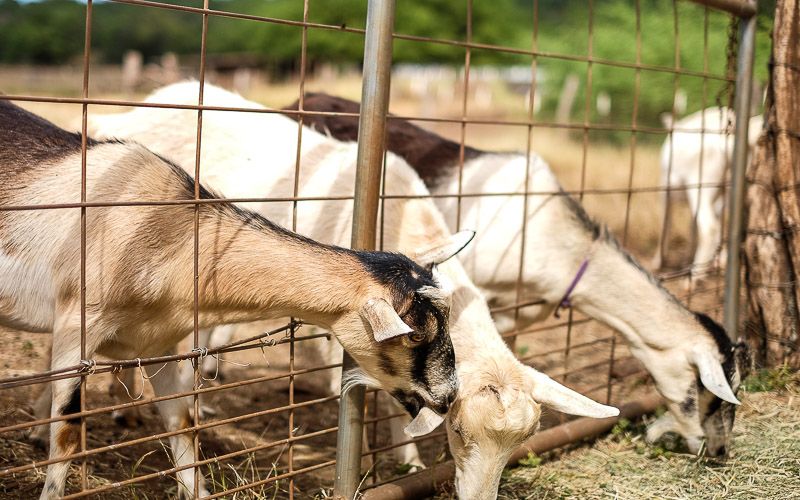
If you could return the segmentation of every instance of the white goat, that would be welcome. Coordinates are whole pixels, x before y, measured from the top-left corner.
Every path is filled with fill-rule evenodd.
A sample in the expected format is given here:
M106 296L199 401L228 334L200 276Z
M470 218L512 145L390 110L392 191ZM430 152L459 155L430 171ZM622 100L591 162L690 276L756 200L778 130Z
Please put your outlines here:
M692 215L696 221L696 247L692 264L693 268L700 273L710 268L721 244L721 218L724 201L722 185L725 180L725 174L732 162L733 149L734 111L728 108L711 107L683 118L673 124L668 116L663 119L666 128L675 130L664 140L660 156L662 185L685 190ZM664 191L662 236L669 236L672 225L670 191ZM750 149L754 146L763 125L763 117L759 115L750 119L748 134ZM659 240L652 266L657 269L663 265L663 252L666 241ZM724 253L722 253L720 265L724 265ZM696 187L703 184L710 185Z
M358 252L319 243L284 229L259 215L227 203L199 205L199 327L293 315L331 330L362 368L349 373L352 379L386 389L416 415L447 412L457 390L453 347L448 335L447 320L450 299L428 267L453 253L450 239L424 241L427 250L415 253L419 265L402 255L379 252ZM193 327L193 265L195 208L191 203L176 206L94 207L86 209L85 352L81 354L81 210L0 210L0 325L37 332L53 332L52 370L75 366L97 353L117 359L157 356L170 351ZM0 101L0 207L76 202L81 196L81 136L67 132L5 100ZM167 200L193 200L195 182L183 170L140 145L116 141L100 142L87 140L86 197L89 202L120 203ZM79 443L78 420L72 415L82 410L78 377L52 381L51 416L59 419L50 425L50 459L64 460L49 465L41 498L62 497L70 460ZM191 495L195 486L191 464L195 458L189 434L183 433L169 438L176 466L185 468L178 473L182 493ZM190 428L187 397L160 402L158 406L168 431ZM148 366L157 396L183 392L175 363L168 363L159 374ZM201 199L218 197L201 187ZM201 494L208 494L202 484L197 485Z
M545 317L564 303L618 330L628 340L632 354L644 364L667 403L670 412L648 429L648 439L655 440L668 430L683 434L692 453L699 451L704 437L708 455L725 454L733 425L735 397L744 358L744 345L733 347L723 329L708 317L687 310L585 213L581 206L564 193L548 165L536 155L484 152L467 146L464 151L463 176L459 176L460 145L399 119L387 120L387 149L405 158L435 195L465 193L558 193L527 196L527 214L524 210L526 196L500 196L438 197L434 199L452 228L456 228L457 212L460 206L460 224L478 231L472 251L460 257L468 274L494 306L511 308L518 300L545 303L521 309L516 323L513 310L495 315L501 331L510 331ZM341 140L354 140L359 122L350 116L303 116L304 123ZM358 113L358 103L322 94L306 94L303 107L307 111ZM523 290L520 298L516 295L520 259L524 262L522 274ZM526 226L523 243L522 223ZM286 109L298 109L296 103Z
M541 403L567 413L597 417L616 416L618 410L594 402L566 388L528 366L520 364L498 334L484 299L469 279L457 259L451 259L438 268L454 285L449 322L455 352L460 391L446 419L450 445L457 467L456 485L459 496L465 499L488 499L496 496L501 473L511 453L538 429ZM260 198L281 197L293 194L298 125L284 116L269 113L203 111L201 178L231 198ZM384 233L379 238L387 250L427 247L450 233L442 217L428 198L424 184L400 157L387 155L386 194L410 197L384 200L382 211ZM129 137L172 156L187 168L193 169L195 155L196 113L177 109L139 108L128 113L93 117L93 126L101 136ZM303 131L298 185L299 197L352 197L355 173L356 146L330 139L309 129ZM352 217L351 202L339 200L302 201L297 204L297 227L299 232L331 243L348 241ZM161 89L146 100L152 103L189 103L198 90L197 83L181 83ZM237 107L264 111L263 107L218 88L206 84L204 102L209 105ZM259 212L279 221L292 221L292 203L252 202Z

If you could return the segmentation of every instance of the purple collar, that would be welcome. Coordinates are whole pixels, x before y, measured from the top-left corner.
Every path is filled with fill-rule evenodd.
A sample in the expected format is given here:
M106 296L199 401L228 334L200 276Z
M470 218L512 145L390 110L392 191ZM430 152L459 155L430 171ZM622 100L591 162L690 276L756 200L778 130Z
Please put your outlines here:
M577 272L562 298L555 309L554 314L554 318L560 318L560 309L566 309L572 307L570 296L580 281L586 270L590 261L592 251L582 262Z

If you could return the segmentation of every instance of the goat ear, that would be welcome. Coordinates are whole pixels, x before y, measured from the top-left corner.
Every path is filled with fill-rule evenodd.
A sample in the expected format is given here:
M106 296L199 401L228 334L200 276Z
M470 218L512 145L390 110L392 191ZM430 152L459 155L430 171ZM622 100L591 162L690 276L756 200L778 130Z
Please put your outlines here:
M432 266L443 263L463 250L474 238L476 232L469 230L463 230L435 243L432 245L416 251L414 259L417 263L424 267Z
M708 390L721 399L730 403L738 405L740 404L729 384L725 375L721 364L717 358L708 350L696 347L693 351L693 362L698 370L702 384Z
M422 407L417 415L404 429L405 434L412 438L422 436L430 433L444 421L444 417L443 417L427 407Z
M410 333L414 330L404 323L392 306L385 300L381 298L374 298L367 301L360 311L360 315L371 327L375 340L380 342Z
M532 381L531 396L538 402L561 412L573 415L600 418L613 417L620 414L617 408L600 404L558 383L542 373L530 367L529 371Z

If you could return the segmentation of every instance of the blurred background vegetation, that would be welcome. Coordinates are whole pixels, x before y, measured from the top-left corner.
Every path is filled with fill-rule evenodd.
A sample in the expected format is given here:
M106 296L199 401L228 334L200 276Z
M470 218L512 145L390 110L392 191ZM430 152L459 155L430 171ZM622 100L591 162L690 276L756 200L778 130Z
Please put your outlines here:
M596 58L635 63L637 55L635 0L595 0L592 17L585 1L539 0L536 21L532 0L473 1L472 41L479 43L528 50L532 48L552 54L587 56L589 44L588 27L592 23L591 51ZM201 17L195 13L108 2L94 2L91 40L93 63L120 64L126 51L139 50L147 64L168 52L178 54L182 65L198 64L201 41ZM648 65L671 66L723 75L726 71L730 17L714 12L707 16L703 8L686 1L640 0L641 62ZM24 1L0 0L0 64L63 65L80 64L84 46L86 4L69 0ZM300 27L211 16L209 20L208 55L224 55L264 69L273 81L294 76L298 68L302 31ZM686 96L685 114L715 103L724 86L720 81L660 72L640 71L638 121L658 126L658 114L673 109L673 90L679 87ZM438 39L463 40L467 38L466 1L438 0L401 0L398 4L395 32ZM610 113L599 117L593 105L590 120L631 123L636 70L593 63L591 70L592 99L605 95L614 103ZM312 74L320 64L357 68L363 53L363 36L330 29L308 29L308 66ZM585 62L539 57L536 74L542 88L540 115L553 116L566 77L576 75L580 83L577 95L583 96L590 69ZM458 69L464 65L465 48L439 43L399 40L395 42L394 63L450 65ZM210 0L211 9L291 20L303 20L303 2L299 0ZM310 1L309 21L328 25L364 28L366 0ZM774 0L759 2L762 13L759 19L757 80L765 81ZM470 61L475 66L531 66L531 55L474 49ZM202 7L200 0L169 0L165 3ZM580 98L575 108L584 110ZM727 104L727 95L719 99Z
M723 80L652 70L679 67L695 73L724 76L728 70L728 49L731 17L684 0L473 0L469 85L465 96L464 71L467 49L445 40L467 41L467 0L397 0L395 32L427 40L395 38L390 110L398 115L448 120L420 120L416 123L450 139L491 151L533 151L545 158L567 191L596 190L581 196L583 207L622 237L627 248L639 257L652 255L659 238L661 194L652 188L661 185L660 146L667 136L659 116L674 109L680 117L716 103L727 104L730 96ZM94 0L91 31L91 66L87 91L91 98L140 100L157 87L199 75L202 17L194 12L109 1ZM83 95L83 61L86 14L86 0L0 0L0 92L21 95L78 97ZM300 56L304 30L300 26L216 16L208 16L206 81L235 91L269 107L283 107L295 101L300 93ZM352 99L360 98L363 34L343 31L342 27L361 29L365 23L367 0L309 0L308 21L327 26L307 28L307 73L301 86L307 91L322 91ZM208 0L213 10L295 21L303 21L303 0ZM79 130L83 109L78 103L24 102L25 107L70 130ZM756 81L765 82L775 0L761 0L757 39ZM671 248L678 261L691 259L692 234L689 207L679 205ZM617 130L551 127L552 122L582 124L586 121ZM127 112L127 106L88 105L88 113ZM525 126L531 101L532 67L535 71L534 127ZM155 0L176 5L202 7L202 0ZM625 191L632 187L641 191L629 196ZM641 129L629 133L633 120ZM462 128L462 116L472 121ZM636 70L637 61L648 67ZM595 63L585 62L590 53Z

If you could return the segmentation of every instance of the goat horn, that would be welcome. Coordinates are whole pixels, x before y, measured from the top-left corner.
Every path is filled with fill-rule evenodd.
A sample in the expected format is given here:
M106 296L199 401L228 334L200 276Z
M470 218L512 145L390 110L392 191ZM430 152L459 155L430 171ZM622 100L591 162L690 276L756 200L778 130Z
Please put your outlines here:
M613 417L619 415L619 409L598 403L558 383L546 375L532 368L528 368L532 379L531 395L537 401L561 412L574 415L599 418Z
M420 265L425 266L441 264L459 253L468 246L475 236L475 232L471 230L462 230L428 247L416 251L414 259Z

